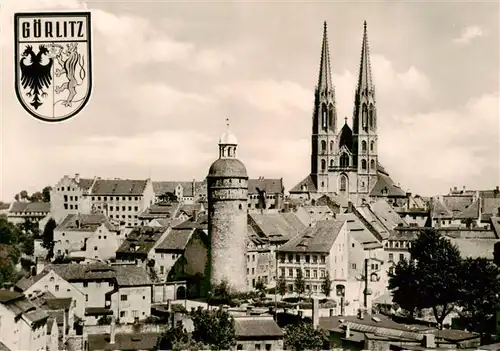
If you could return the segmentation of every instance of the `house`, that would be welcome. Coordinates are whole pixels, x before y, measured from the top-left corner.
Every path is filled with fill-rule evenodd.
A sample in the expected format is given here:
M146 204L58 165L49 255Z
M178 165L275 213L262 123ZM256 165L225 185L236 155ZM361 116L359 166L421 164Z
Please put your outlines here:
M440 228L445 227L451 227L455 228L459 227L466 228L475 228L480 226L481 214L480 212L481 208L481 201L477 193L472 194L454 194L435 197L431 199L431 220L432 226Z
M74 177L64 176L53 188L51 192L51 215L58 223L64 219L68 214L89 214L93 211L100 211L106 215L111 219L128 227L132 227L138 224L138 215L154 202L154 193L151 179L139 180L121 179L117 178L113 179L104 179L97 177L92 179L86 178L80 178L78 173Z
M306 205L299 208L294 212L299 219L303 220L303 223L307 226L314 226L318 221L327 220L335 218L335 214L329 206L323 205L325 206L317 205Z
M433 327L422 325L405 323L380 314L374 315L361 313L356 316L335 316L319 318L319 327L329 332L331 341L340 346L344 350L427 350L440 348L444 350L451 349L477 348L480 344L480 338L478 334L468 332L460 330L447 329L439 330Z
M59 299L72 299L72 313L81 318L83 318L86 305L86 297L84 292L66 280L48 265L42 272L34 276L25 277L18 281L14 287L16 291L24 293L29 298L37 296L41 293L49 293Z
M247 286L252 289L255 288L257 282L260 281L266 286L270 283L271 277L275 276L275 262L274 255L267 241L261 238L254 232L252 227L248 225L247 229L248 233L247 252Z
M276 351L284 349L284 333L274 320L272 316L260 315L262 316L234 316L236 341L236 350L257 350Z
M170 228L168 227L157 227L141 226L133 229L127 236L120 246L116 251L116 258L117 262L133 262L144 267L154 259L154 249L166 236Z
M153 186L155 197L155 203L162 202L162 199L169 194L175 195L177 201L188 204L189 203L195 203L199 201L203 201L206 197L207 192L206 185L206 181L200 182L194 179L191 181L154 181Z
M49 215L51 203L49 202L21 202L17 201L11 203L8 210L7 215L8 221L14 224L21 224L28 220L33 222L38 223L42 221Z
M424 227L425 226L431 226L430 216L430 212L428 204L423 198L418 195L412 196L412 194L408 192L408 200L406 205L401 207L396 210L400 217L410 226Z
M129 324L143 320L151 315L152 282L148 273L144 268L133 265L117 265L112 267L115 274L115 282L114 289L105 294L105 308L109 308L119 323L124 324Z
M25 297L22 293L5 290L0 290L0 339L4 346L9 350L15 351L19 350L34 351L39 351L46 350L48 343L47 328L48 314L43 310L38 308Z
M105 215L101 213L94 213L90 214L68 214L59 224L54 231L54 253L59 256L66 255L76 255L84 258L100 260L107 260L114 258L116 250L124 239L119 229L113 225Z
M48 315L54 318L58 331L57 333L61 338L64 343L68 335L75 335L75 315L74 310L76 301L71 298L57 298L52 293L48 292L40 292L36 294L32 294L29 298L32 303L46 311Z
M267 179L263 177L259 177L258 179L248 179L248 205L249 211L273 210L279 213L284 207L284 190L283 179Z

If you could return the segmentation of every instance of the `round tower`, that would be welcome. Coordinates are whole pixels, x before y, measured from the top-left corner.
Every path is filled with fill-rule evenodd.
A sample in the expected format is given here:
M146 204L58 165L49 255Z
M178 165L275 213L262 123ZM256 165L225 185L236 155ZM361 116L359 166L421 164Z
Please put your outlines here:
M237 139L229 130L229 124L228 129L219 139L219 158L211 165L207 178L208 204L208 228L211 246L210 253L210 276L212 285L226 281L233 290L242 291L247 289L246 278L247 214L248 178L246 169L243 163L236 157Z

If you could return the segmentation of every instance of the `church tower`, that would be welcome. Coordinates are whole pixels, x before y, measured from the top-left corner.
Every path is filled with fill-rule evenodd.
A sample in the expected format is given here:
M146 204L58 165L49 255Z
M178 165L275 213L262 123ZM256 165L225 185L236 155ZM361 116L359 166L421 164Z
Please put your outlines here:
M311 178L318 192L328 192L329 187L329 178L328 174L329 168L333 168L336 163L335 159L336 141L336 120L335 89L332 83L328 41L327 32L327 25L325 20L324 27L320 65L318 83L315 90L315 99L313 116L311 166Z
M367 31L367 25L365 20L364 27L360 64L357 86L355 93L353 119L353 161L358 173L357 179L357 183L358 194L368 194L377 181L377 166L378 162L377 149L377 115L376 108L375 87L373 83L371 72Z
M210 279L212 284L218 284L224 281L235 291L243 291L247 290L246 275L247 221L248 176L244 164L237 157L236 151L238 142L235 136L230 132L228 123L228 130L219 138L219 157L210 167L207 178L208 204L208 227L210 242Z

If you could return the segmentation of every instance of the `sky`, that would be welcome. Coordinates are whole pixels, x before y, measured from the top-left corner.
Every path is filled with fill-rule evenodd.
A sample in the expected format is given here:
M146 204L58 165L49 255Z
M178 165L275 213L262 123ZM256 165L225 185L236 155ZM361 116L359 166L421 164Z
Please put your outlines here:
M250 177L283 178L287 190L308 175L310 168L310 143L314 90L318 77L323 21L327 21L333 80L336 90L338 125L352 121L354 90L360 60L363 20L367 20L372 70L376 89L379 136L379 161L405 190L425 196L446 193L454 186L489 190L500 183L499 48L499 2L488 2L249 2L89 1L85 3L74 0L5 0L1 9L2 29L0 45L2 52L0 200L9 201L21 190L33 192L54 184L63 176L78 173L83 177L113 177L161 180L202 180L218 154L218 138L225 130L226 117L239 142L238 156L245 163ZM60 123L45 123L34 118L22 108L15 95L13 59L13 12L24 11L75 10L91 10L93 21L93 91L88 105L75 117Z

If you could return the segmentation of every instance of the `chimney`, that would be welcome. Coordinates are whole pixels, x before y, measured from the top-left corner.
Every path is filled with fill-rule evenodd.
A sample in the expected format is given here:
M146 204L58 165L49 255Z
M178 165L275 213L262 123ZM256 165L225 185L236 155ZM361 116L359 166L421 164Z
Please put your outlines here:
M109 342L110 344L114 344L115 342L115 316L113 315L111 316L110 331L110 338Z
M351 201L348 201L347 213L352 213L353 211L353 205Z
M424 348L428 349L432 349L436 347L435 339L435 335L432 333L427 333L425 334L424 335Z
M313 297L312 300L312 316L313 328L316 329L318 328L319 324L319 301L317 297Z
M80 174L78 173L76 173L74 179L76 183L79 183L80 179Z
M348 323L346 325L345 334L345 338L349 338L350 336L350 327Z

